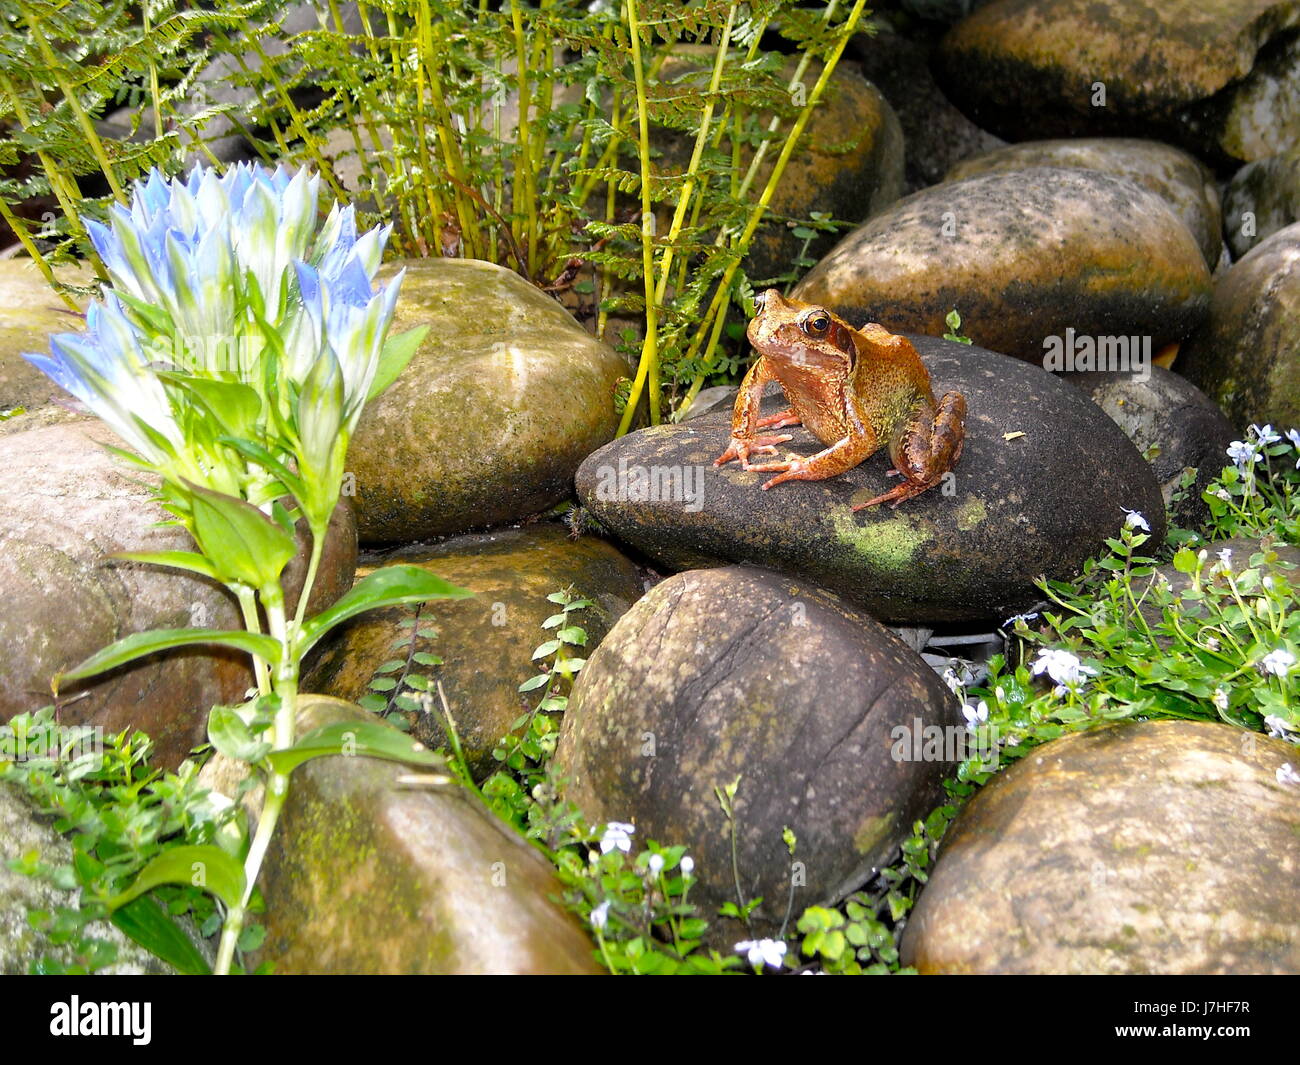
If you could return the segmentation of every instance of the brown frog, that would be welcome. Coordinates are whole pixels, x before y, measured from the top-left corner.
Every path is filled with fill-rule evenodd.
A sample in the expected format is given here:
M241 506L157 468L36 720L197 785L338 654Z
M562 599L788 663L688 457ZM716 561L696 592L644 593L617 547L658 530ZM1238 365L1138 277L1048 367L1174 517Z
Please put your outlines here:
M823 480L852 469L884 445L894 466L888 473L904 479L891 490L851 508L855 511L889 501L893 508L933 486L959 461L964 437L965 396L953 390L936 403L928 374L911 342L871 322L858 330L823 308L783 296L771 288L756 298L757 313L748 326L747 337L759 355L744 379L734 408L730 445L714 463L716 467L737 459L745 470L780 471L761 486L765 490L788 480ZM773 430L802 423L827 448L811 457L751 464L750 455L777 452L776 445L792 440L791 435L756 435L759 429ZM770 417L759 418L762 391L769 380L778 381L791 407Z

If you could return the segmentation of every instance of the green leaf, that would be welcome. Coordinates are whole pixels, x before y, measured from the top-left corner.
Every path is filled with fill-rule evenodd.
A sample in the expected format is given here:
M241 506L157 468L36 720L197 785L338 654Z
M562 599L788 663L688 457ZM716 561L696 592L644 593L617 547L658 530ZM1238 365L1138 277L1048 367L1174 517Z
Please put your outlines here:
M123 638L93 654L73 669L57 674L55 679L56 687L67 681L73 681L96 675L153 653L183 646L210 644L229 647L255 655L274 667L279 663L282 649L281 644L270 636L238 630L223 630L184 628L137 633Z
M367 401L372 400L386 390L396 379L406 367L427 334L429 326L419 326L387 339L380 355L376 372L367 396Z
M221 754L241 762L254 763L259 762L271 748L270 744L256 737L237 711L228 706L215 706L209 713L207 735L214 748Z
M360 720L329 723L301 737L292 747L272 752L266 759L277 773L286 774L312 758L345 753L349 756L360 755L426 766L441 766L443 762L440 756L392 728L373 721Z
M204 554L211 560L225 583L242 583L257 590L277 583L285 566L297 551L296 539L257 508L240 499L186 482L190 490L194 535Z
M458 599L470 597L475 593L450 583L416 565L384 566L368 575L325 611L307 620L302 627L299 650L304 653L332 628L344 621L369 610L387 606L418 603L434 599Z
M110 555L111 558L185 570L219 580L217 571L209 559L199 553L184 551L165 551L161 552L121 552Z
M1198 559L1197 554L1186 547L1182 547L1176 552L1173 558L1173 564L1176 571L1182 573L1191 573L1195 571Z
M255 435L262 404L261 398L255 389L242 382L201 377L180 373L162 372L158 377L189 392L205 410L209 412L224 431L233 437L244 438Z
M171 965L183 975L210 975L211 971L207 961L184 930L150 896L141 896L123 905L111 914L110 921L131 939Z
M106 904L110 910L116 910L161 884L180 884L198 887L219 898L230 908L241 905L245 884L244 871L239 862L214 845L184 845L170 848L150 861L127 890L107 900Z

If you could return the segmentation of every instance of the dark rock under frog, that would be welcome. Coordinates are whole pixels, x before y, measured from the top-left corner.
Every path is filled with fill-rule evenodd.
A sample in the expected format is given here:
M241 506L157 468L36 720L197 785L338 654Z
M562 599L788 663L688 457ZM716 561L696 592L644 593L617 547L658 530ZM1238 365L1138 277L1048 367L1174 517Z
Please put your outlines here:
M1000 621L1039 599L1035 577L1067 578L1119 531L1126 507L1144 514L1158 543L1164 532L1164 503L1151 469L1120 428L1079 390L1036 367L994 352L930 337L912 336L939 393L956 389L968 398L965 445L960 462L941 484L891 511L886 505L854 513L849 509L891 485L883 452L830 480L790 482L765 491L759 487L771 475L711 465L728 442L730 411L640 431L613 442L590 456L578 471L577 486L581 500L609 532L673 569L737 562L768 566L818 582L892 623L913 624L971 620ZM816 453L822 445L800 427L789 428L794 440L782 448L804 456ZM785 409L782 396L765 399L764 414Z

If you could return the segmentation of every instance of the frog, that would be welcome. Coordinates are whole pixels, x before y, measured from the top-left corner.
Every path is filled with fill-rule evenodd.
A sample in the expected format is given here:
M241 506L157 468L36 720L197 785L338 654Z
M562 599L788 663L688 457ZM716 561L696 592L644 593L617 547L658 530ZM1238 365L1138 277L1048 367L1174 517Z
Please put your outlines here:
M826 308L767 289L755 299L755 313L745 332L758 357L746 373L734 406L729 445L713 464L718 467L737 460L745 471L776 472L761 487L765 491L787 481L827 479L847 472L885 446L893 466L886 475L903 479L887 491L850 508L853 512L888 503L892 509L937 485L959 462L963 446L967 403L963 393L948 390L936 401L928 371L911 341L870 321L857 329ZM801 424L826 447L812 456L752 462L751 456L776 455L778 446L794 438L774 431ZM760 404L766 383L778 382L790 406L782 412L760 418Z

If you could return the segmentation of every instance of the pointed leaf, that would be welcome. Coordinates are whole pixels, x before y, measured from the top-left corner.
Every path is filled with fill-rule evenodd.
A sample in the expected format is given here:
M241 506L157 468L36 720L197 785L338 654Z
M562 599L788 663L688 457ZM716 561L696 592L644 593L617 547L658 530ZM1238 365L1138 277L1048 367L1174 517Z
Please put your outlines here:
M56 684L90 677L156 652L183 646L210 644L238 649L257 656L273 666L278 664L281 656L281 644L270 636L238 630L225 630L182 628L133 634L119 640L89 657L73 669L56 675Z
M210 975L211 971L207 961L187 934L159 904L148 896L141 896L121 906L110 915L111 922L134 941L171 965L183 975Z
M241 583L258 589L277 583L285 566L298 550L295 538L255 507L241 499L189 483L194 535L205 555L210 558L226 583Z
M273 751L266 759L277 773L287 774L304 762L317 757L341 754L352 756L360 755L426 766L440 766L444 763L441 757L395 729L375 721L360 720L329 723L300 738L291 748Z
M244 872L240 863L218 847L211 845L185 845L168 849L149 862L127 890L107 900L109 910L115 910L162 884L183 884L199 887L222 900L229 908L241 905L245 884Z
M209 559L199 553L183 551L165 551L161 552L121 552L110 555L111 558L181 569L218 579L217 571Z
M271 744L258 739L236 710L226 706L216 706L210 711L207 728L208 739L219 753L241 762L256 763L270 750Z
M400 565L383 567L369 574L329 608L304 623L300 638L300 651L305 652L333 627L348 619L366 611L380 607L417 603L435 599L457 599L471 597L474 593L451 583L417 566Z
M387 339L379 357L376 372L367 395L367 401L374 399L388 388L407 366L428 332L429 326L419 326Z

